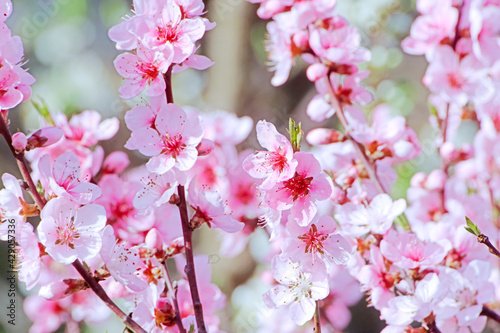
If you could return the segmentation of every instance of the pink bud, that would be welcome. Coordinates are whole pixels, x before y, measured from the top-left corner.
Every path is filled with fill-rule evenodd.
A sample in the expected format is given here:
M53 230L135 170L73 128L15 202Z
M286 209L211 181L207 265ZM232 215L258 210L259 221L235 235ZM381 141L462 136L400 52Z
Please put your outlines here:
M337 142L341 142L345 141L345 136L341 133L337 131L329 129L323 128L317 128L310 131L309 132L306 137L307 142L313 146L329 144Z
M120 151L116 151L109 154L104 161L103 166L103 173L108 174L119 174L129 166L130 162L127 154Z
M26 148L28 142L27 138L25 134L21 132L18 132L12 135L12 145L17 153L19 154L23 152Z
M410 183L411 187L418 188L423 188L426 186L424 185L427 177L425 173L423 172L417 172L411 179Z
M297 48L301 49L305 49L309 47L309 36L307 32L303 31L298 31L300 32L295 33L292 38L294 43Z
M196 148L198 151L198 156L203 156L207 155L213 151L214 147L214 142L211 140L203 138Z
M444 186L446 182L447 178L446 174L443 170L435 169L429 175L425 183L427 189L432 190L440 190L445 187Z
M152 228L148 233L145 238L145 242L147 247L151 249L157 249L161 250L163 247L163 243L161 237L161 236L158 231L154 228Z
M328 68L324 65L320 63L316 63L309 66L307 70L307 76L310 81L314 82L320 79L328 74Z
M62 130L56 127L47 127L40 129L33 133L28 139L27 150L30 150L36 148L42 147L46 147L55 143L60 140L63 134Z
M454 143L449 142L445 142L440 148L440 151L439 151L442 158L447 161L451 161L455 160L458 156L458 153L453 144Z

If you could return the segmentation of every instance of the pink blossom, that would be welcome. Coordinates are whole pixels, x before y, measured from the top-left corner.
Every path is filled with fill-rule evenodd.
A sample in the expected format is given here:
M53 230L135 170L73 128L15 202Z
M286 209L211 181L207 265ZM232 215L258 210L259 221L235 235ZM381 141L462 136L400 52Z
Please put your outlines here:
M8 216L20 215L23 208L23 203L25 203L23 193L19 182L17 178L7 172L2 175L2 181L5 188L0 190L0 220L2 220Z
M290 210L289 221L293 221L297 223L301 226L308 226L317 212L317 202L328 199L332 193L333 189L332 181L326 174L321 171L321 167L317 159L310 153L302 152L294 153L294 157L298 164L293 177L277 184L265 193L265 201L268 206L281 211L286 210Z
M268 152L260 151L255 154L248 157L243 163L243 167L252 177L256 178L265 179L261 186L264 189L270 189L277 183L292 178L295 173L298 161L294 159L292 146L286 137L278 133L274 125L265 121L259 121L257 125L257 137L260 145L268 150Z
M188 202L195 211L191 223L196 226L207 223L209 227L216 227L230 233L236 232L242 230L244 226L244 223L237 221L226 213L226 207L219 194L215 191L199 191L190 186L188 192Z
M27 138L25 134L21 132L17 132L12 135L12 145L18 154L19 153L23 153L26 148L27 142Z
M106 223L106 213L104 208L99 205L91 204L80 207L65 198L56 198L49 201L45 206L41 213L41 221L38 227L38 231L40 242L45 246L45 250L56 261L66 264L70 264L77 259L86 260L92 258L98 254L101 247L101 237L99 233L104 227Z
M351 247L347 241L338 233L335 220L329 216L323 216L312 221L311 225L306 227L302 227L293 222L287 223L287 229L290 235L285 240L283 247L283 252L295 262L299 262L305 267L321 267L325 264L332 266L333 264L340 265L345 264L350 258Z
M11 15L13 6L11 0L3 0L1 1L0 2L0 22L3 22Z
M423 79L423 83L434 93L442 93L449 102L454 102L462 106L470 101L483 103L488 101L493 95L493 88L491 80L487 76L486 68L473 55L469 55L460 60L459 55L449 46L440 46L433 52L430 60L430 64Z
M497 4L487 4L487 1L471 1L469 14L470 24L470 31L472 43L472 48L475 56L480 60L488 64L492 64L499 59L498 54L500 50L497 39L500 32L500 27L499 23L500 15L500 9Z
M309 273L301 271L300 266L292 262L287 258L279 256L274 256L272 264L272 270L274 278L280 283L264 294L264 301L268 307L273 308L289 305L289 314L292 320L298 325L302 325L313 318L315 308L315 301L323 299L328 296L329 292L328 282L326 278L322 279L313 279L313 276Z
M101 234L102 238L102 246L100 251L100 255L107 269L113 277L119 282L136 292L143 290L147 287L147 283L135 274L137 270L141 268L142 264L139 256L136 250L132 248L127 248L122 244L118 243L115 238L113 228L109 225L104 228Z
M424 15L417 17L412 26L410 32L410 36L405 39L402 43L403 50L408 54L419 55L425 54L430 55L435 48L439 46L443 42L448 40L450 41L455 38L455 32L459 14L458 9L452 6L452 0L443 0L435 3L432 9Z
M442 246L434 242L425 242L417 238L416 235L404 232L397 233L396 231L390 230L388 234L385 236L380 245L381 251L384 257L403 269L410 269L431 267L438 264L444 259L446 252Z
M131 53L125 53L118 56L114 62L115 67L119 74L126 79L124 84L119 90L122 98L129 99L138 96L148 84L150 86L145 93L149 96L156 96L160 95L165 91L166 85L163 75L171 64L173 55L172 48L166 48L159 52L155 52L147 49L140 45L135 54Z
M102 189L103 195L95 202L105 208L108 222L109 225L113 226L115 232L118 239L125 240L130 244L141 244L144 240L144 233L154 226L155 220L153 212L146 212L142 215L138 215L139 211L134 207L133 202L135 196L143 187L141 183L137 181L121 179L120 177L114 174L110 174L102 177L98 184Z
M155 122L155 129L151 128L141 128L133 132L131 139L137 143L139 151L147 156L152 156L147 165L149 171L162 174L175 167L182 171L188 170L195 164L198 153L196 147L201 142L203 131L198 116L194 115L187 116L185 112L181 108L174 104L168 104L158 112Z
M440 282L438 275L434 273L431 273L426 275L424 279L417 283L414 295L400 296L393 298L389 303L389 307L382 310L382 315L388 324L397 325L405 325L410 324L414 320L418 321L422 320L431 314L436 306L445 298L447 289L444 284Z
M353 63L370 61L371 57L370 51L360 46L361 38L356 28L345 25L341 26L337 24L326 28L317 27L311 28L309 44L312 49L317 56L330 62L345 65L352 65Z
M180 6L171 1L167 6L157 6L151 15L145 15L137 16L134 21L133 32L144 45L150 49L163 50L168 47L173 48L173 56L172 61L175 63L181 63L195 51L195 42L202 38L206 29L204 21L200 17L190 18L184 18Z
M37 284L40 276L42 265L40 257L40 249L38 239L33 230L33 226L28 223L22 223L20 230L16 230L16 241L19 245L17 248L17 254L18 266L19 280L25 282L27 291L31 289Z
M168 204L172 195L177 192L177 185L181 183L185 183L185 175L178 171L172 169L160 175L151 172L148 176L141 179L144 188L136 194L133 201L134 207L140 211L147 211L152 206L160 206L164 204Z
M72 116L69 122L68 121L66 115L62 113L53 114L52 117L57 127L63 130L65 138L85 147L91 147L103 140L108 140L116 134L119 128L119 120L115 117L101 121L102 117L99 112L91 110L86 110L78 114Z
M388 269L379 248L375 246L370 246L370 264L362 267L358 274L358 279L362 285L362 290L369 291L370 297L370 302L375 308L379 309L388 306L388 303L394 296L392 289L397 281L396 279L399 274L392 269Z
M46 147L56 143L62 138L63 132L60 128L51 126L53 127L44 127L36 131L29 136L27 140L26 149L29 150L37 148Z
M70 151L57 157L51 167L50 162L50 158L47 154L41 158L38 164L42 178L42 183L47 185L50 190L47 194L51 196L65 197L79 204L86 204L92 202L101 195L101 189L97 185L84 181L80 179L80 164L76 155Z
M384 235L392 226L394 219L405 211L406 207L406 203L404 199L400 199L393 202L389 195L385 194L378 194L371 202L365 206L355 204L350 202L340 207L339 211L335 216L336 220L339 222L343 230L348 234L354 236L361 236L371 232L375 234L379 234Z

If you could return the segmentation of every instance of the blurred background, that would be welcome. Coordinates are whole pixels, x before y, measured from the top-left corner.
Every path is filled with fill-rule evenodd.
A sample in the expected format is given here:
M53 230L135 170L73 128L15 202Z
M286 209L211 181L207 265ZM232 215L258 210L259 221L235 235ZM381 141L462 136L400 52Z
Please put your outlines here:
M119 53L107 35L108 29L130 13L130 0L13 0L14 12L7 22L15 35L19 35L24 41L26 66L37 81L32 87L34 102L45 102L49 109L70 114L88 109L99 111L104 118L119 117L122 127L115 138L101 143L106 151L120 150L130 135L123 121L124 112L141 103L142 95L133 100L121 100L117 91L123 81L113 67L113 61ZM200 52L216 63L207 71L188 70L173 76L174 97L177 104L195 106L206 113L212 110L228 110L240 116L249 115L256 121L263 119L274 123L280 132L285 132L289 116L302 123L305 131L318 126L307 118L305 109L315 90L305 75L305 66L299 62L285 85L277 88L271 86L264 45L266 22L256 17L257 6L241 0L207 0L206 5L208 19L217 23L217 27L203 37ZM339 13L360 29L363 39L362 45L372 51L372 61L364 66L373 73L365 82L376 98L366 111L381 103L388 103L396 113L407 117L409 125L417 131L423 147L423 156L400 167L398 171L400 177L393 190L393 197L404 197L411 175L417 170L430 170L439 163L434 147L435 135L428 124L427 92L420 82L427 66L424 58L405 55L400 49L400 42L408 33L410 26L416 15L415 0L337 0ZM228 296L228 305L225 312L221 314L222 328L229 332L255 332L269 310L262 304L261 295L265 291L259 283L254 259L263 256L268 246L266 235L257 231L250 243L249 249L234 259L218 258L218 243L198 232L196 252L209 254L213 265L213 279ZM384 325L378 319L378 314L363 301L353 309L354 320L344 332L379 332ZM38 127L38 116L30 101L11 111L11 131L32 131ZM27 332L31 324L18 306L16 330L5 324L6 317L0 314L0 332ZM0 172L19 174L4 142L0 140ZM113 318L104 325L93 329L85 328L86 332L121 332L122 326ZM5 275L0 280L0 306L4 309L7 303ZM145 162L140 156L128 151L133 167ZM258 146L254 131L242 148ZM7 255L0 255L0 265L5 268ZM320 126L338 126L333 119ZM0 253L6 253L6 245L1 243Z

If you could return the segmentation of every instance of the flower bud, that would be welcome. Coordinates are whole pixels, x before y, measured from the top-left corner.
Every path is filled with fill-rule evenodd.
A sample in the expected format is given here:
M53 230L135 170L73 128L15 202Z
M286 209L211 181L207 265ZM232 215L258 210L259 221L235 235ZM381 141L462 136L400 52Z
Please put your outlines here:
M46 147L55 143L60 140L63 134L62 130L56 127L47 127L40 129L35 132L28 138L28 142L25 150L30 150L41 147Z
M28 142L27 138L25 134L21 132L18 132L12 135L12 145L14 148L17 154L19 154L23 153L26 148Z
M328 69L325 65L320 63L316 63L309 66L306 73L309 80L313 82L315 82L328 74Z
M203 156L207 155L213 151L214 147L214 142L211 140L203 138L196 148L198 152L198 156Z

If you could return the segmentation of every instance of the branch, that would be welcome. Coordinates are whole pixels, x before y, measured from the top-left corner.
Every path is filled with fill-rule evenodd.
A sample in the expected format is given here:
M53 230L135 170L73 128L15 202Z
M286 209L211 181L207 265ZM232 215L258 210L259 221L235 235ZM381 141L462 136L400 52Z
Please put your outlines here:
M85 269L80 261L76 260L72 265L80 274L97 296L103 300L108 307L118 316L127 327L138 333L147 333L144 329L123 312L118 307L109 297L100 285L89 272ZM0 132L5 139L13 155L16 160L21 173L28 186L27 190L31 195L41 211L44 207L46 202L45 199L40 196L33 181L26 161L24 157L24 153L18 154L12 144L12 137L4 118L0 113Z
M186 333L186 331L183 325L182 320L179 309L179 307L177 299L177 289L174 289L173 286L168 270L166 259L163 263L165 268L166 274L166 281L168 290L176 311L176 323L179 329L179 333Z
M497 322L498 323L500 323L500 315L497 314L497 313L485 306L484 305L480 314L481 315L493 320Z
M188 216L184 185L178 185L178 190L179 200L177 203L181 219L185 249L186 261L185 271L189 284L198 330L199 333L206 333L207 331L204 322L203 311L197 285L194 261L192 243L192 230ZM171 77L172 75L172 66L170 66L164 76L166 87L165 91L166 95L167 103L174 103L172 89Z
M441 333L441 332L436 325L435 321L434 321L426 326L428 326L428 332L431 333Z
M188 217L184 186L178 184L178 191L179 199L178 206L180 214L182 226L184 240L186 259L185 272L188 279L197 325L199 333L207 333L204 322L202 304L200 300L197 284L193 254L192 241L192 229Z
M94 278L87 269L83 266L81 262L77 259L72 265L80 274L89 286L102 301L119 317L126 326L132 330L137 333L147 333L144 329L123 312L109 297L101 286Z
M500 253L498 249L492 244L487 236L483 234L480 234L477 238L478 242L484 244L489 248L489 252L500 258Z
M37 190L30 173L29 168L23 153L18 154L12 144L12 137L7 125L6 121L0 113L0 132L5 139L16 161L23 178L28 185L27 191L29 192L35 202L39 207L40 211L44 207L45 203L45 199L41 197Z
M351 137L350 132L351 130L349 124L342 108L339 104L329 78L328 76L321 79L326 81L326 87L328 87L331 98L330 104L335 110L335 112L340 122L344 129L344 135L351 141L369 176L372 181L380 193L389 193L389 191L384 188L376 173L376 166L371 162L366 154L362 145ZM397 219L401 227L402 227L406 230L411 230L410 226L405 214L403 212Z
M314 315L314 327L313 332L317 333L321 333L320 313L319 302L320 301L316 301L316 307Z

